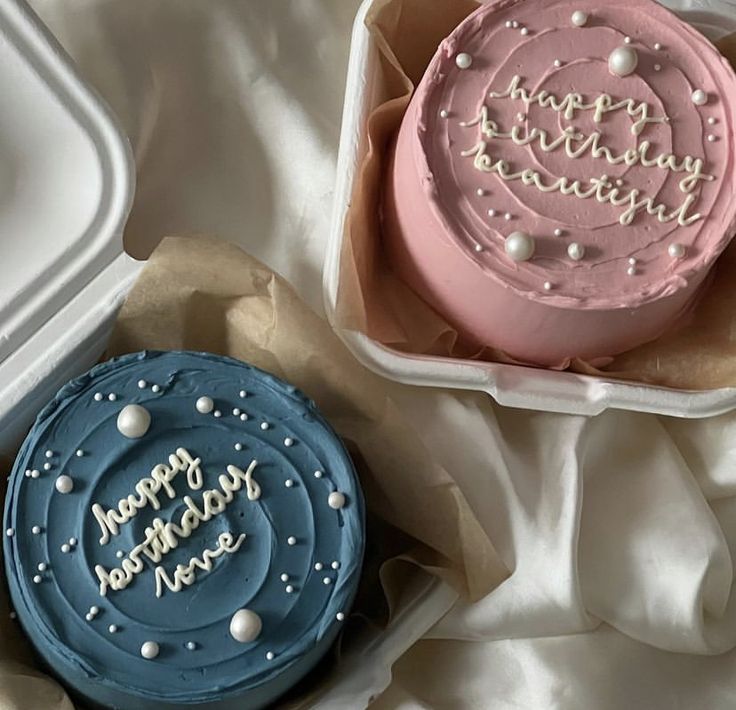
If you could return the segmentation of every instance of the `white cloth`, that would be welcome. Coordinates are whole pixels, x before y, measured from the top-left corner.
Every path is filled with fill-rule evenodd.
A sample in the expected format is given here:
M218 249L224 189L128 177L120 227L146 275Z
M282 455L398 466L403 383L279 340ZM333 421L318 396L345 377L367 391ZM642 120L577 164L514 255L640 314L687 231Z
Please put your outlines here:
M374 705L380 708L571 708L736 708L736 625L731 548L736 539L736 414L697 423L612 411L592 419L506 410L479 394L415 390L401 402L423 431L426 443L454 474L513 575L477 605L459 604L395 664L393 682ZM80 66L81 72L108 100L132 140L138 166L138 192L125 240L133 255L145 256L163 234L215 233L239 243L285 275L313 307L321 311L321 268L329 222L347 54L357 0L33 0L33 5ZM736 12L736 4L712 1L687 3L692 9ZM384 663L404 649L398 643L385 651ZM440 615L446 607L435 604L428 613Z

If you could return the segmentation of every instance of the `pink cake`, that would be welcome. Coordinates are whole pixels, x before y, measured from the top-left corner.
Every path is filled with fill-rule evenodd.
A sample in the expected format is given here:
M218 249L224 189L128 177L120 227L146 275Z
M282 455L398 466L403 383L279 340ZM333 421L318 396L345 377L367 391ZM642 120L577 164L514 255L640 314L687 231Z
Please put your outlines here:
M702 35L652 0L625 0L605 3L592 0L496 0L477 9L440 45L413 97L399 131L386 190L384 210L385 242L393 269L471 343L494 347L523 362L561 367L572 357L591 359L613 355L660 336L688 311L714 262L730 240L736 224L733 102L736 98L736 77L724 58Z

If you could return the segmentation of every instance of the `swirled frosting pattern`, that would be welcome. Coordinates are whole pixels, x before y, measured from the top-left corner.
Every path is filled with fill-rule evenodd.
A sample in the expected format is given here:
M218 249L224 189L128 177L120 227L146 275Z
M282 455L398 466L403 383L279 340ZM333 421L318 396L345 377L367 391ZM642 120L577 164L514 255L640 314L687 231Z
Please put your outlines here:
M5 513L5 560L12 598L19 620L41 655L74 690L93 701L120 708L176 707L200 703L215 707L256 708L272 701L310 669L335 637L356 591L363 553L363 502L352 464L337 436L306 397L275 377L231 359L202 353L146 352L111 360L68 384L40 414L19 455L10 480ZM211 572L199 567L192 583L156 596L155 563L143 556L144 568L123 590L108 589L102 597L95 566L114 570L143 539L154 518L178 524L186 507L183 500L188 494L201 509L204 491L219 488L218 478L232 465L245 472L256 459L252 474L261 496L248 496L244 485L220 513L201 523L158 563L170 574L206 549L215 549L221 534L246 535L240 547L211 560ZM108 510L135 491L136 484L181 447L202 461L203 488L192 491L184 472L173 478L174 498L159 492L160 510L146 504L101 545L101 527L90 510L95 503ZM116 421L123 406L138 404L150 413L150 426L140 438L124 436ZM238 642L229 631L234 613L245 608L259 615L263 629L253 642ZM344 506L336 509L327 500L336 491L344 494ZM197 401L204 396L212 399L212 411L198 411ZM54 485L61 474L72 479L73 488Z
M430 203L448 238L491 278L527 297L565 308L631 308L675 293L702 275L726 245L734 230L734 117L732 99L736 94L736 80L730 67L705 38L652 0L617 2L550 0L497 0L476 11L441 44L415 96L418 168ZM600 133L599 143L618 156L649 141L648 159L667 153L701 159L712 180L697 181L688 215L702 214L686 226L639 211L628 226L618 220L625 207L542 190L519 179L507 181L476 168L473 156L462 155L483 139L491 159L507 161L510 173L533 168L548 185L564 176L585 186L604 175L622 195L633 189L674 211L687 197L678 184L687 174L653 166L614 164L588 150L571 159L563 146L544 153L537 140L522 146L509 139L484 136L475 120L484 108L502 133L517 127L521 137L535 128L545 130L551 140L569 129L581 137L570 146L579 149L585 137ZM628 99L647 104L649 116L666 117L667 121L647 122L638 136L630 131L635 119L624 110L609 111L596 123L593 110L575 110L568 115L519 98L491 96L505 93L516 75L530 96L544 91L560 100L574 92L589 104L605 93L615 102ZM534 257L522 263L509 259L503 247L507 235L521 230L535 239ZM609 56L619 48L633 49L639 59L635 71L622 77L609 70ZM573 242L583 246L584 258L571 260L567 249ZM572 11L584 12L588 19L582 27L573 24ZM457 65L460 52L473 58L468 69ZM697 89L705 93L707 101L702 106L691 99Z

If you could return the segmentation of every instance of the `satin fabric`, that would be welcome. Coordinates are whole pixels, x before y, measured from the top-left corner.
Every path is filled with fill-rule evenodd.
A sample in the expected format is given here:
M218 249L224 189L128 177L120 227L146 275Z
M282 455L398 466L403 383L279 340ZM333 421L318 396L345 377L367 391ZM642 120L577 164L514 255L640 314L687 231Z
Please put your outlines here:
M392 684L372 703L376 708L586 708L736 708L736 625L732 555L736 531L736 414L695 423L613 411L591 419L501 409L484 395L416 389L403 397L400 405L414 418L428 445L456 477L512 575L477 604L458 603L427 636L404 654L400 643L385 651L383 663L394 664ZM132 141L138 168L137 196L124 239L132 255L144 258L164 234L214 233L239 243L290 279L309 304L321 311L321 265L328 233L349 37L358 0L33 0L33 6L77 62L82 73L109 102ZM736 13L734 2L678 3L719 32Z

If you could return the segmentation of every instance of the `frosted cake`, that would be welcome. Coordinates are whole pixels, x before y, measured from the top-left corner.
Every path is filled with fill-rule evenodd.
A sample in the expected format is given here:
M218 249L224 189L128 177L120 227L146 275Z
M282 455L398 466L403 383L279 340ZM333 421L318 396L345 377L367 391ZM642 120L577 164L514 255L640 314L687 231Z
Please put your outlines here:
M309 400L294 388L264 372L228 358L193 352L150 352L126 356L100 365L67 385L40 414L17 459L10 479L5 512L4 556L14 613L41 657L74 694L104 707L139 709L198 707L249 710L267 705L288 689L319 661L343 625L357 587L364 545L364 504L351 461L337 437Z
M494 347L523 362L559 367L574 357L590 359L614 355L658 336L687 314L715 261L734 233L734 112L736 77L727 62L703 36L652 0L601 3L593 0L496 0L480 7L443 41L415 92L398 134L385 192L384 242L394 271L474 345Z

